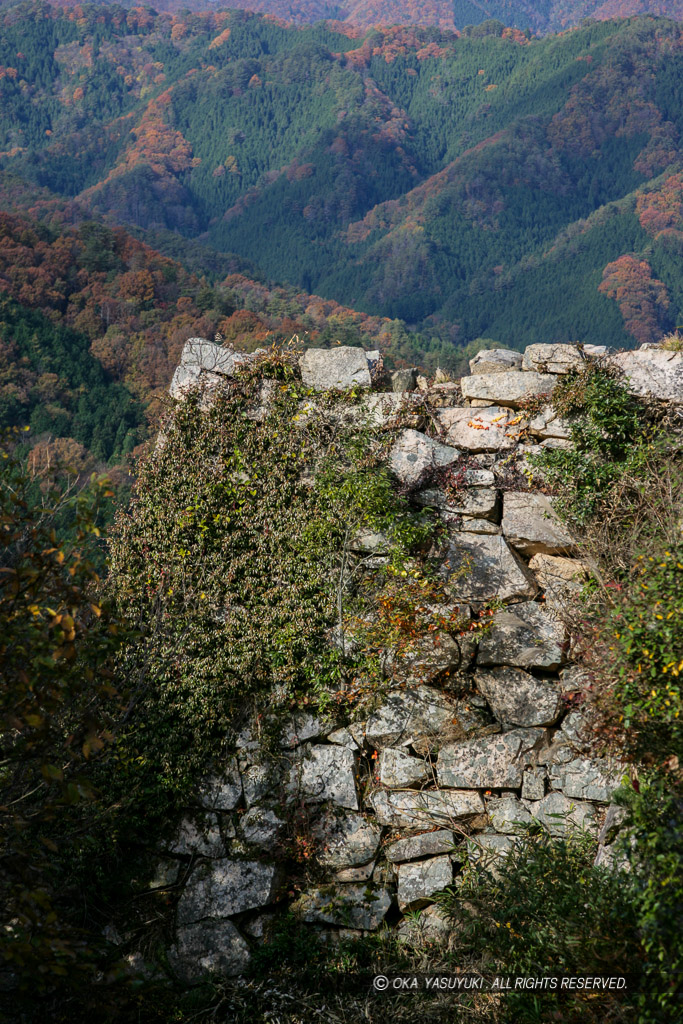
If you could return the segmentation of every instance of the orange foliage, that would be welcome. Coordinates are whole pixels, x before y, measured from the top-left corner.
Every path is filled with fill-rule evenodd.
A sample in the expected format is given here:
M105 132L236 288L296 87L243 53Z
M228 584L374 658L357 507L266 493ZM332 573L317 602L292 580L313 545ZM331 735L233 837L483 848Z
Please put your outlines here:
M657 341L663 332L664 316L669 304L665 285L660 280L653 278L650 266L647 262L632 255L624 255L604 268L602 282L599 287L599 292L616 301L619 307L626 329L640 344Z
M636 210L642 227L651 235L655 235L666 229L683 227L683 174L679 173L669 177L657 190L640 194L637 199Z
M230 37L231 33L231 29L228 27L223 30L220 34L213 39L209 45L209 50L212 50L220 46L226 42Z

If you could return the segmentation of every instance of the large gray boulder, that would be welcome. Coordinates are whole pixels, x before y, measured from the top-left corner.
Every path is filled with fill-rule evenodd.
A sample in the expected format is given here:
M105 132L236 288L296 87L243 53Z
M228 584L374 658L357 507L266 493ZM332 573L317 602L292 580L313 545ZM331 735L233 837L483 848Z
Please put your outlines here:
M525 555L530 556L540 553L555 555L565 555L574 553L578 545L567 528L558 517L549 498L541 493L517 492L509 491L504 494L503 505L502 532L512 546Z
M479 792L462 790L458 792L440 790L408 791L393 791L377 790L370 796L370 804L374 810L379 823L396 827L421 828L432 827L447 828L453 823L483 813L485 809Z
M469 365L471 374L487 374L520 370L522 366L522 356L520 352L508 349L492 349L488 350L481 350L474 358L469 361Z
M402 919L396 931L398 941L407 943L414 947L420 948L426 946L447 945L454 930L454 924L438 906L430 905L417 914L412 914Z
M501 860L508 856L520 842L511 835L495 834L490 833L473 836L467 840L467 849L468 859L474 864L489 871L495 875L499 872Z
M413 486L428 475L430 470L447 466L456 461L460 456L460 452L439 442L416 430L406 429L399 436L390 454L389 464L392 471L401 483L407 486Z
M317 857L319 863L323 866L338 870L366 864L375 857L380 844L382 829L359 813L345 812L329 809L312 825L312 833L319 851Z
M392 903L392 896L385 887L376 888L361 884L338 884L307 890L292 907L293 912L303 920L310 923L328 924L360 930L376 930L382 923Z
M415 368L405 368L394 371L391 375L391 387L393 392L398 393L403 393L411 391L415 389L417 381L417 372Z
M657 348L640 349L635 351L622 352L610 356L610 361L617 365L628 377L630 390L635 394L644 397L649 396L679 405L683 403L683 353Z
M570 799L588 800L607 804L620 784L624 773L624 768L605 759L575 758L565 763L549 764L548 772L551 789L560 790Z
M565 659L565 646L566 630L561 621L545 611L542 605L534 602L523 602L508 607L495 613L488 629L481 638L477 658L477 666L492 666L505 665L521 668L535 668L550 671L560 668Z
M517 797L510 795L505 795L497 798L492 798L487 801L487 811L493 827L497 833L509 835L517 834L533 821L530 813Z
M538 728L517 729L498 735L470 740L446 746L439 752L437 764L437 776L441 786L461 788L521 788L524 768L533 763L535 750L544 742L545 730Z
M401 749L385 748L381 752L378 764L379 779L380 784L390 789L403 789L415 786L429 780L431 776L431 767L425 760L411 756Z
M285 723L280 742L281 746L291 749L309 740L316 739L323 735L326 731L325 727L319 718L306 712L297 712Z
M242 782L236 760L231 760L228 764L224 773L211 776L202 783L199 793L199 801L202 806L211 810L231 811L237 806L243 794Z
M240 830L246 842L252 845L268 848L272 848L286 825L271 809L254 806L243 815L240 821Z
M264 801L275 801L282 783L278 769L273 763L252 765L243 772L242 781L245 802L248 809Z
M365 733L366 741L375 748L408 746L425 736L440 737L444 732L449 733L455 713L454 703L438 690L422 685L390 692L381 705L367 720Z
M539 679L518 668L505 666L477 672L475 679L477 689L487 700L495 717L505 727L513 726L528 727L553 725L562 713L561 689L556 683Z
M428 904L432 896L452 883L453 877L453 867L449 856L438 856L423 861L400 864L398 870L398 900L399 908L404 912L421 908Z
M597 833L595 810L592 804L583 801L570 799L560 792L551 792L543 800L536 802L525 802L527 807L533 818L545 826L552 835L559 835L577 829Z
M233 377L237 368L247 363L250 357L244 353L239 353L230 348L226 348L202 338L191 338L185 343L179 363L174 373L169 391L172 398L182 400L195 389L204 387L213 390L227 379Z
M518 408L531 399L541 396L551 395L558 381L554 374L544 374L533 372L510 371L502 373L478 374L461 379L462 394L465 399L491 402L505 407Z
M367 355L362 348L343 346L330 349L307 349L299 360L303 383L316 391L339 390L347 390L353 387L370 388L371 378Z
M215 920L208 919L178 927L176 945L170 950L169 958L172 965L184 980L190 981L209 973L232 977L245 973L249 965L251 956L248 944L232 922L223 919Z
M551 344L535 344L528 346L525 350L521 368L527 371L537 371L542 374L565 374L572 370L578 370L585 364L585 360L578 348L574 345L553 343Z
M459 532L451 537L441 571L446 578L449 590L454 600L469 603L482 602L496 598L504 600L532 597L538 589L534 577L514 554L503 536Z
M476 410L469 408L446 408L437 411L438 422L444 434L445 443L471 453L500 452L512 450L515 446L521 431L519 419L508 409L494 406ZM463 380L473 380L477 378L466 378Z
M455 639L447 633L440 631L432 634L418 645L418 649L413 651L389 651L383 660L384 672L397 682L414 684L430 684L445 672L455 671L461 668L467 661L468 655L467 644Z
M316 745L304 750L296 759L290 771L287 789L290 796L310 803L330 801L340 806L353 810L358 810L358 801L355 778L356 772L356 759L354 751L347 747L331 745Z
M180 899L178 907L178 922L184 925L210 918L224 918L269 904L275 896L277 885L277 874L275 866L258 861L232 860L227 858L202 864L192 873Z

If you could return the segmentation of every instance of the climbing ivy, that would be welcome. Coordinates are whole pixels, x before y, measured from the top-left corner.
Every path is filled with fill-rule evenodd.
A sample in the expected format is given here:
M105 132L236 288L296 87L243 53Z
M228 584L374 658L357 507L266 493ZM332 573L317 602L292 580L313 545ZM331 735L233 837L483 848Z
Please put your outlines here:
M408 578L407 566L429 537L434 526L395 491L384 462L394 434L364 419L361 392L314 394L302 384L293 352L271 350L208 402L197 395L174 408L162 442L141 467L130 511L120 514L112 545L110 584L119 606L142 633L143 641L127 654L139 667L142 683L121 749L128 752L133 787L146 772L153 786L168 796L182 792L208 763L228 755L235 736L255 711L266 733L277 731L277 719L297 708L344 710L376 669L378 658L340 642L351 620L367 614L374 597L362 585L362 560L352 552L354 538L363 529L383 533L387 549L377 569L391 580Z

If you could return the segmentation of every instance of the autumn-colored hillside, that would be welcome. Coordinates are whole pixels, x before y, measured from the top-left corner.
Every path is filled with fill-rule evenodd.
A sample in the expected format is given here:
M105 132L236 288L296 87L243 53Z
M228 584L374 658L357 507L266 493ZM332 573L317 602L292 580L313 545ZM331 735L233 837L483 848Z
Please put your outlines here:
M389 360L400 362L403 354L419 360L424 353L400 324L355 312L336 303L289 288L269 286L235 271L211 283L118 228L113 230L91 221L63 229L0 211L0 427L31 425L32 459L36 469L60 461L83 473L105 463L120 466L156 427L182 346L189 336L222 337L226 343L246 351L298 338L301 344L324 346L342 342L382 348Z
M683 18L683 0L547 0L541 4L536 0L409 0L344 0L334 3L323 0L221 0L217 3L206 0L161 0L153 5L157 11L176 13L186 10L198 12L214 8L247 10L270 15L293 24L308 24L331 18L349 26L368 28L375 26L413 25L451 30L458 30L494 19L509 27L531 30L535 34L558 32L578 25L584 19L605 20L643 15L659 16L679 19ZM121 6L125 8L143 7L138 0L123 0ZM81 6L77 0L59 0L60 6L69 7ZM95 0L95 4L102 4L102 0Z
M214 286L232 272L283 283L286 295L317 295L393 325L383 344L399 357L455 363L458 349L482 337L513 345L552 339L634 344L672 328L683 317L683 290L679 269L683 104L683 31L674 20L644 18L598 22L542 40L492 21L460 33L408 26L363 32L334 22L292 28L274 18L233 11L158 13L148 9L98 6L60 8L30 2L3 9L0 39L0 205L61 232L91 220L130 231ZM70 317L111 362L110 348L123 350L121 380L144 400L163 388L187 322L181 314L158 283L144 289L137 278L129 285L118 277L106 301L128 302L116 329L127 340L116 342L91 317L95 299ZM301 319L311 301L301 297L287 314L292 333L323 329L320 322ZM122 274L138 274L149 257L152 277L163 273L152 255L129 267L124 254ZM358 331L378 334L357 319Z

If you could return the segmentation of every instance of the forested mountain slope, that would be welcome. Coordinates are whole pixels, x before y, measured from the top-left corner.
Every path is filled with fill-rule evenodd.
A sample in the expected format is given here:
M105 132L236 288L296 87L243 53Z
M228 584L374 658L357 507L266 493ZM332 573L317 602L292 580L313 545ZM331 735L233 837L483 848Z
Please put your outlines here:
M504 25L529 30L536 34L558 32L577 25L585 18L600 20L638 15L663 16L680 19L683 15L683 3L679 0L413 0L409 3L398 0L266 0L161 0L153 5L156 10L165 12L194 11L223 8L242 8L272 15L290 22L302 24L332 18L349 25L365 27L399 25L434 26L449 30L475 26L491 19L500 20ZM125 8L140 7L138 0L122 0L121 6ZM61 5L68 7L83 6L76 0L60 0Z
M491 24L464 37L431 29L399 28L360 34L330 23L299 29L238 11L172 15L111 7L60 9L31 4L6 10L0 46L0 204L48 220L78 221L88 216L168 238L169 231L248 260L268 277L380 317L401 318L445 342L464 344L483 335L514 346L548 338L630 344L655 338L682 317L683 291L678 265L683 234L680 130L683 126L683 30L673 21L645 18L591 24L558 37L530 41L522 32Z
M113 230L91 221L74 228L49 227L26 218L0 213L0 428L30 426L28 441L36 468L60 461L83 474L99 465L122 466L155 426L185 340L191 335L222 336L226 343L247 351L299 337L303 344L325 346L338 342L381 348L389 361L430 362L424 347L433 348L432 359L441 356L432 339L412 336L401 323L360 313L296 289L270 286L244 275L235 261L226 260L208 276L193 273L119 229Z

